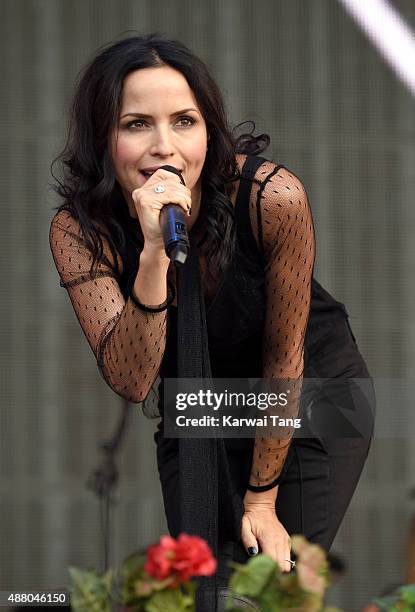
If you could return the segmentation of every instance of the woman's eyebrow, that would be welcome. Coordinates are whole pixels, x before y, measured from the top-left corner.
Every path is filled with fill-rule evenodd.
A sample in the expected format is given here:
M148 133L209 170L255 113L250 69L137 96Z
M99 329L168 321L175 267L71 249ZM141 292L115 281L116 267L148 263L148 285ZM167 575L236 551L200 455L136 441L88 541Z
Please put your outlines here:
M135 116L139 117L148 118L148 119L153 118L152 115L141 113L130 112L125 114L121 117L121 119L127 116ZM171 116L175 116L181 114L191 111L194 111L198 113L197 109L193 108L189 108L181 110L175 112L171 114Z

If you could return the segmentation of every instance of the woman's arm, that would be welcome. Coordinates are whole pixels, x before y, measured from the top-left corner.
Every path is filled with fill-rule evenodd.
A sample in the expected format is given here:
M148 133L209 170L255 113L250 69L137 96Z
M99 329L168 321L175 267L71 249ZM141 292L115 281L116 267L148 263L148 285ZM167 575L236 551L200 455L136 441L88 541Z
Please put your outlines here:
M284 392L290 390L289 400L286 406L269 407L266 414L295 418L298 414L303 368L303 346L311 299L311 284L315 255L315 244L312 218L307 196L301 181L284 168L277 169L273 162L266 162L257 171L256 178L262 182L261 186L252 188L250 212L254 235L258 237L258 245L264 254L266 290L266 312L263 342L263 379L272 379L272 392ZM258 544L262 551L276 560L283 571L290 571L290 564L285 560L290 558L290 539L283 525L279 522L275 511L279 480L291 440L293 428L288 427L281 429L272 426L269 432L258 433L255 440L249 487L244 498L245 513L242 520L242 540L247 550L252 549L258 553ZM257 201L260 207L261 225L257 225Z
M263 187L253 189L255 197L259 197L262 222L263 251L265 260L266 308L263 342L263 379L273 379L273 392L290 390L287 406L268 407L267 414L275 414L284 418L295 418L298 414L303 368L303 347L311 300L311 284L315 255L315 244L312 217L307 196L301 181L285 168L276 169L275 164L267 162L267 170L274 171ZM250 490L254 492L265 492L276 486L290 445L293 428L270 427L270 436L256 435L250 482ZM263 179L264 165L259 168L257 175ZM251 222L256 225L256 210Z
M140 402L144 400L157 376L165 348L167 310L155 313L143 312L130 297L125 301L120 289L111 261L111 252L106 238L102 238L105 257L98 263L98 274L95 279L91 278L90 269L93 256L82 241L79 223L67 211L60 211L53 218L50 229L50 245L56 267L61 278L61 284L66 287L79 322L95 356L101 373L109 386L119 395L132 402ZM151 283L143 253L143 266L138 271L134 286L136 296L141 303L158 305L166 300L166 277L168 262L160 261L158 266L152 261Z
M160 256L159 251L155 251L149 247L144 247L139 257L139 267L133 287L133 293L140 303L147 305L160 304L166 301L167 297L166 282L167 272L170 262L166 255Z

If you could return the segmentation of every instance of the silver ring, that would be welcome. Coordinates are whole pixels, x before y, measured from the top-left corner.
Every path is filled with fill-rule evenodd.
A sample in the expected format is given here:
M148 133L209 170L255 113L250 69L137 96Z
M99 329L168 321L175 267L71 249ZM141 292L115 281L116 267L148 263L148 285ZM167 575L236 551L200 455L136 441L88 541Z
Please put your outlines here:
M163 184L160 183L155 186L154 191L157 193L162 193L166 191L166 189Z
M294 569L296 565L296 562L291 560L292 559L285 559L285 561L288 561L291 565L291 569Z

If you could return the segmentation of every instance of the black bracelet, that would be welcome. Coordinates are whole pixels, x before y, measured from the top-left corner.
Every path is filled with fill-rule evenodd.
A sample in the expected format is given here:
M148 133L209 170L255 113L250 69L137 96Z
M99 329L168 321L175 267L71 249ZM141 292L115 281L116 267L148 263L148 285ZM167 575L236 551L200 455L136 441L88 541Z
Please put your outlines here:
M260 486L256 486L249 484L248 483L247 488L249 491L256 492L260 492L267 491L279 485L280 481L280 476L271 483L267 485Z
M134 292L133 286L131 287L130 296L132 300L137 307L143 311L152 313L156 313L161 312L167 309L173 302L175 298L175 289L173 284L171 281L167 280L168 293L167 298L163 303L157 306L147 306L141 303L138 299Z

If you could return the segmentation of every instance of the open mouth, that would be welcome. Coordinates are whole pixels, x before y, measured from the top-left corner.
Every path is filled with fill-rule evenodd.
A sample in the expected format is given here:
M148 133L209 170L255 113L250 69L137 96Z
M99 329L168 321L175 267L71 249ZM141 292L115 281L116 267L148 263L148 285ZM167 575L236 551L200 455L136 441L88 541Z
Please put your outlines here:
M148 172L140 171L140 173L146 180L151 176L152 176L153 173L154 175L154 172Z
M140 170L139 173L147 180L153 175L155 171L147 172ZM182 173L181 169L180 172Z

